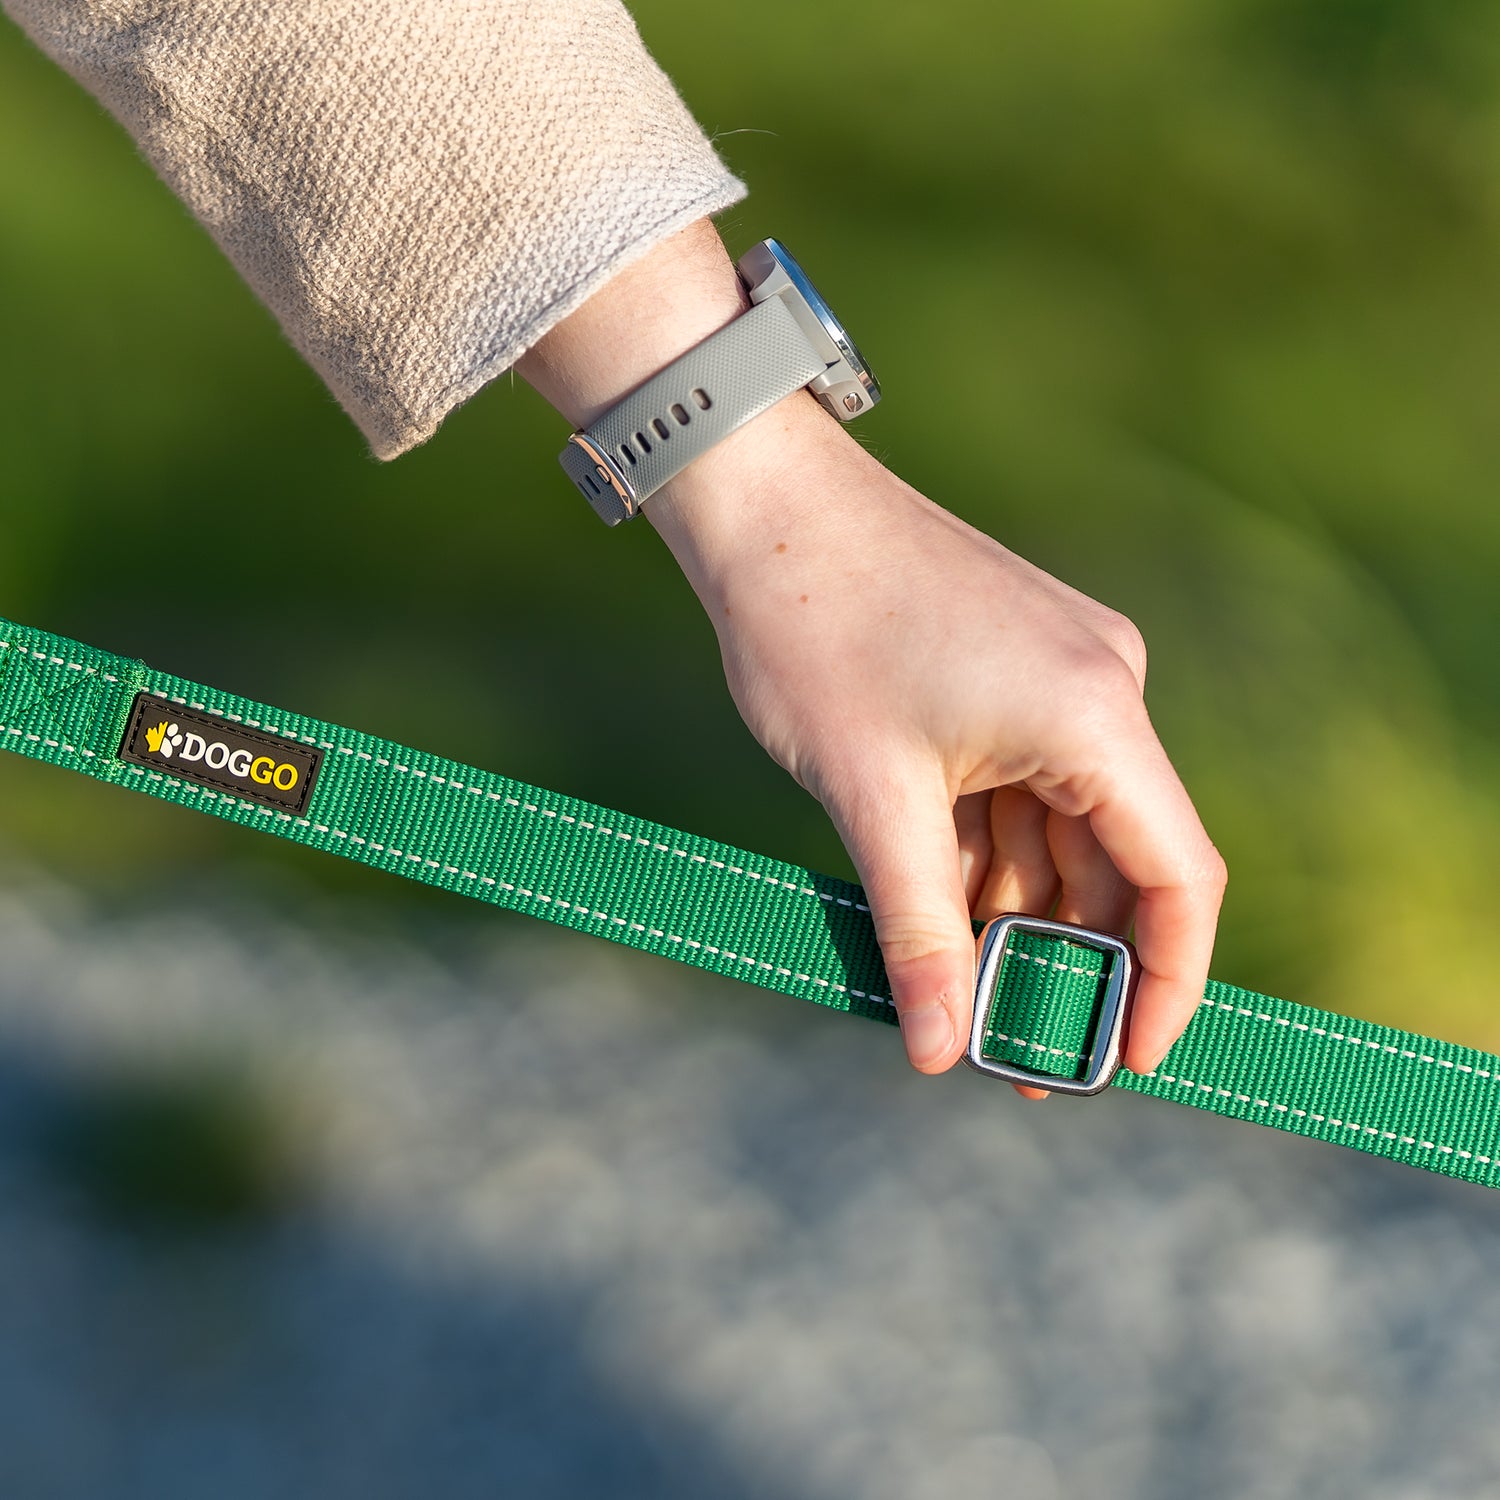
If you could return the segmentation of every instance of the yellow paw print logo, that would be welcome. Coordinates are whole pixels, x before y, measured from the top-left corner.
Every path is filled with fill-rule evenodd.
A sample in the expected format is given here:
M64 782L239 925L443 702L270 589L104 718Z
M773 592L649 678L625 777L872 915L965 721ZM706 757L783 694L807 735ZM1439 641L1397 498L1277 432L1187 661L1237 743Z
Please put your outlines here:
M149 752L159 754L166 758L170 758L182 740L182 734L179 728L168 721L162 721L159 725L147 727L146 738Z

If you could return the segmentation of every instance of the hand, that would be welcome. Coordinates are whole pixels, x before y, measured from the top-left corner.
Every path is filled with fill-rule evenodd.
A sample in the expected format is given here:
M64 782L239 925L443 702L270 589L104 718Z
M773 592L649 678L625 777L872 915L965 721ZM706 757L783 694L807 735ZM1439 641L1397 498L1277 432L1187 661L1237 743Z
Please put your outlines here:
M777 405L696 461L648 502L644 513L667 541L715 624L734 700L761 744L827 807L866 887L911 1062L925 1072L944 1071L962 1056L971 1013L975 955L969 919L1017 909L1123 933L1134 917L1142 975L1126 1038L1125 1065L1149 1072L1191 1018L1202 994L1226 872L1152 728L1141 697L1146 657L1131 623L1048 576L919 495L866 453L803 392ZM745 299L712 226L700 222L615 278L520 361L517 369L579 427L739 312Z
M1148 1072L1187 1023L1201 999L1226 872L1152 728L1141 697L1146 658L1138 632L1126 619L1058 582L921 496L859 447L805 395L798 395L738 432L669 484L647 507L715 623L734 700L761 744L828 809L866 887L912 1064L935 1073L963 1054L972 1008L974 949L970 923L1012 909L1121 933L1134 919L1143 972L1127 1037L1126 1066Z

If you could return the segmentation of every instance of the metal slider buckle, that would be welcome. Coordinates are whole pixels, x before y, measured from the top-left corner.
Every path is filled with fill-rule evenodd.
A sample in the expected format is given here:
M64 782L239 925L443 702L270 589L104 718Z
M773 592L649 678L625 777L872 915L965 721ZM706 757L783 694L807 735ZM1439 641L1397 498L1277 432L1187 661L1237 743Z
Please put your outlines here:
M1124 1024L1138 974L1139 963L1132 945L1122 938L1069 924L1018 914L1005 914L991 921L981 933L973 1019L965 1061L977 1072L1012 1083L1072 1095L1094 1095L1108 1087L1120 1065ZM1061 1076L984 1057L983 1050L987 1027L999 989L1009 936L1016 930L1058 938L1106 953L1113 958L1089 1033L1087 1061L1082 1078Z

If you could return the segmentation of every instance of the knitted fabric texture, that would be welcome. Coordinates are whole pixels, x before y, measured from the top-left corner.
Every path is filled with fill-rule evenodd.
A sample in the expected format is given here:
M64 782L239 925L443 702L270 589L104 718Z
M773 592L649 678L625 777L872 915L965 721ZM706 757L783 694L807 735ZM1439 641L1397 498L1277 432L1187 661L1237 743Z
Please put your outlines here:
M378 456L389 459L430 436L446 414L506 368L614 274L678 230L744 195L649 54L619 0L26 0L0 0L32 37L122 121L160 174L201 220L360 427Z

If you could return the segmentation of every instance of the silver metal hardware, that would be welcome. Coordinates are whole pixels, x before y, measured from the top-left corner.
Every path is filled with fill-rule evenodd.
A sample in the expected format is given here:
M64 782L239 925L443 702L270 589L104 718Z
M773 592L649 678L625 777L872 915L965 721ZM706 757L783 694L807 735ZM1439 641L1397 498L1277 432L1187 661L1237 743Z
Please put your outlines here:
M610 525L632 518L640 508L637 493L629 478L607 454L583 432L573 432L566 441L587 455L588 465L576 465L567 461L565 449L564 465L600 517Z
M782 297L810 342L825 361L825 372L808 383L808 389L832 415L844 422L881 400L880 385L848 332L797 262L779 241L767 238L741 257L736 265L753 304L774 296Z
M1107 1087L1119 1069L1125 1020L1140 966L1132 945L1123 938L1068 924L1017 914L1006 914L990 922L981 933L974 1011L965 1062L977 1072L1015 1084L1071 1095L1093 1095ZM1089 1053L1082 1078L1061 1076L987 1058L983 1053L986 1030L997 993L1010 935L1017 930L1054 937L1108 954L1113 960L1103 980L1103 991L1090 1035Z

